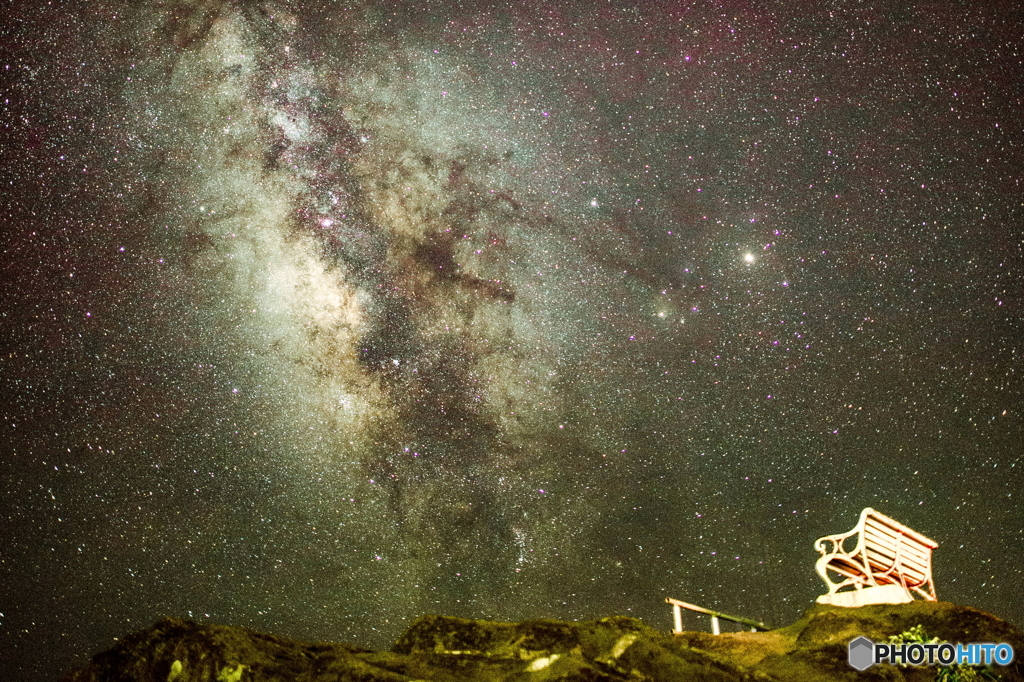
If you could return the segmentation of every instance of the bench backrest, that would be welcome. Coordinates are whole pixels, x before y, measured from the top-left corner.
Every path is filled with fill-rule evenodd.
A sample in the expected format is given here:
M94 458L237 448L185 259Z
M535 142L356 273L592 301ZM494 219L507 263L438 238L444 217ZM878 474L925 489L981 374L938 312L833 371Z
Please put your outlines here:
M889 517L867 507L861 514L859 548L876 579L881 578L881 582L905 583L908 587L921 585L931 580L931 551L938 547L937 543Z

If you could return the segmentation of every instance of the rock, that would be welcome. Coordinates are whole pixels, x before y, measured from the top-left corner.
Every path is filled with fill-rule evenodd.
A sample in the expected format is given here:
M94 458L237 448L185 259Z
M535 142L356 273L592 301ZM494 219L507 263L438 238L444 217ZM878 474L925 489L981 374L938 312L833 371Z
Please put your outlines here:
M1008 642L1019 652L1024 651L1024 636L1009 624L981 611L946 603L916 602L908 604L868 606L854 609L820 605L810 608L798 622L773 632L712 634L689 632L674 636L654 630L633 618L612 617L581 623L543 619L511 624L432 615L420 617L388 652L376 652L343 643L307 643L229 626L199 624L175 618L164 619L151 628L128 636L111 650L96 655L88 665L65 676L61 682L322 682L505 681L670 682L804 682L856 680L914 681L935 679L935 669L881 665L857 674L847 663L847 642L861 634L877 642L921 624L927 634L951 642ZM1006 682L1024 682L1024 669L1018 662L997 671Z
M792 680L802 682L840 682L844 680L931 681L936 677L934 668L879 665L858 673L847 664L847 647L850 641L861 635L880 643L919 624L928 636L955 643L988 642L1005 642L1011 644L1016 652L1024 652L1024 635L1010 624L982 611L945 602L914 601L910 603L895 605L886 604L849 608L817 604L790 626L773 631L758 633L743 632L718 635L688 632L675 637L694 649L734 664L763 680ZM1011 666L997 669L1000 680L1024 682L1024 666L1016 660Z
M612 617L581 623L542 619L515 623L497 623L440 616L426 616L419 619L397 642L394 652L414 656L456 656L493 664L503 662L504 667L515 673L537 673L526 679L565 680L624 680L653 679L725 681L742 679L742 674L736 667L680 645L673 637L648 627L638 620L625 617Z

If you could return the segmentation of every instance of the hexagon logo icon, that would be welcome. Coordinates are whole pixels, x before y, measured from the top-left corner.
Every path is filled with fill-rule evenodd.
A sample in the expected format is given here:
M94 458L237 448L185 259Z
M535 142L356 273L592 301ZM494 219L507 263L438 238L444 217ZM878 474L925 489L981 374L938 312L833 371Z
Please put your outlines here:
M848 661L851 666L859 671L863 671L874 664L874 643L863 635L849 642L848 649Z

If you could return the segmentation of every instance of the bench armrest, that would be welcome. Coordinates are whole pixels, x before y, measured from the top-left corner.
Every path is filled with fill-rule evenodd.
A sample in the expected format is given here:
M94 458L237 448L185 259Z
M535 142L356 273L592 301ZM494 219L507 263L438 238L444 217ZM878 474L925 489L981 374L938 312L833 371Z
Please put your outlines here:
M824 556L844 553L842 549L844 541L859 532L860 528L858 527L846 533L827 536L820 538L815 541L815 547L818 552ZM831 549L827 549L827 543L831 543Z

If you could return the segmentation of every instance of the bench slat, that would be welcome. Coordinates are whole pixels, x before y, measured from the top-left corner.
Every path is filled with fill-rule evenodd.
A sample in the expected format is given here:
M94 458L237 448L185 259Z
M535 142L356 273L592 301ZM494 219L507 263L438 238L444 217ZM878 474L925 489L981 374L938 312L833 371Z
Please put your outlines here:
M917 538L895 531L888 527L873 523L869 518L865 524L865 530L871 532L876 536L882 538L889 538L893 540L899 539L906 543L916 547L920 547L923 549L933 549L930 545L920 542Z
M885 546L868 543L865 546L865 550L872 551L894 558L898 556L904 562L925 566L929 564L929 559L928 555L922 555L906 551L906 547L899 547Z
M905 567L898 567L890 565L882 565L871 563L872 573L883 574L903 575L907 581L916 583L925 582L928 580L929 573L925 571L913 570L909 570Z
M898 575L902 574L909 583L919 584L927 581L929 575L928 571L912 568L905 566L894 566L891 561L878 561L869 556L869 565L873 575L892 574ZM861 573L865 572L863 566L858 563L843 561L841 564L855 569ZM828 563L829 567L840 562L833 559Z
M892 543L899 542L915 549L923 553L930 551L933 548L917 541L916 539L909 536L893 532L889 528L883 527L870 523L866 523L864 530L866 535L876 538L880 541Z
M913 560L903 556L898 559L891 553L881 552L870 548L865 552L870 562L886 566L901 566L908 570L912 571L927 572L930 568L930 564L922 561Z
M926 580L930 572L925 568L903 564L896 564L889 558L877 559L879 558L868 555L868 561L873 571L900 573L916 580Z
M894 561L898 555L901 563L909 565L915 565L924 568L931 564L929 555L923 555L907 552L905 547L889 547L870 544L865 545L865 551L870 552L874 552L879 555L888 557Z
M907 545L902 543L883 544L874 542L870 536L867 536L864 546L866 550L873 550L894 557L898 555L905 561L922 565L928 565L930 558L930 553L922 553Z
M909 542L904 538L894 538L887 536L880 536L871 529L865 529L865 546L873 545L890 549L894 551L899 546L902 555L911 556L922 560L926 557L930 556L931 551L919 545Z
M873 510L865 518L865 524L872 523L879 527L887 527L898 531L922 545L929 547L931 549L935 549L939 546L936 542L900 523Z
M930 555L928 552L923 552L918 548L912 547L903 543L883 543L877 542L869 536L865 537L864 547L871 547L886 551L895 556L898 551L899 555L923 563L925 563Z

